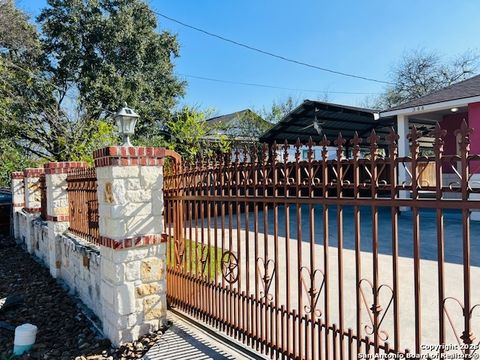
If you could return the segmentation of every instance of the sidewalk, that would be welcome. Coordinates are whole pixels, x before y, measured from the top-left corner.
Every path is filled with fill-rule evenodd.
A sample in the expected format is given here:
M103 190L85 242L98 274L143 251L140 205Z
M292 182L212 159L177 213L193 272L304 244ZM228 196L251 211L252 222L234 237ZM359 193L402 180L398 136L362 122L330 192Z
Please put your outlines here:
M160 340L149 350L143 358L145 360L200 360L213 359L217 360L230 359L265 359L261 356L254 355L247 349L244 351L236 346L223 341L221 336L216 336L203 326L198 326L194 323L186 320L170 311L169 310L168 318L173 324L162 336Z

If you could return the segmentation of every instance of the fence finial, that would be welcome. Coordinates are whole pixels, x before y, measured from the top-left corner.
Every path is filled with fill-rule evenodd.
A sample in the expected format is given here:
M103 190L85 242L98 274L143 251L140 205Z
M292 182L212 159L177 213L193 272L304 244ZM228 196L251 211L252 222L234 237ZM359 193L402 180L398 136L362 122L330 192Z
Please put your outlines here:
M295 158L296 162L299 162L300 160L300 149L302 145L300 141L300 137L299 139L298 137L295 146Z
M358 160L360 155L360 144L362 143L362 139L359 136L357 131L355 131L354 134L353 138L350 140L350 144L353 145L352 153L354 160Z
M473 130L473 129L469 127L465 119L463 119L461 124L460 129L458 129L454 132L455 136L461 135L458 143L459 143L461 151L467 153L470 151L470 135L472 134Z
M342 160L343 152L344 147L343 146L346 142L346 141L343 137L341 132L339 132L339 133L336 140L335 139L334 143L337 147L336 153L337 157L337 160L340 161Z
M283 153L283 157L284 163L287 163L288 161L289 155L288 151L290 147L287 140L285 139L283 147L284 152Z
M312 137L310 136L307 144L308 148L307 157L308 157L308 161L311 162L314 158L314 153L313 146L316 144L313 141Z
M322 139L320 143L320 144L322 147L322 158L325 162L328 158L328 146L330 145L330 141L327 139L326 135L323 135Z
M447 131L444 129L442 129L439 122L436 122L435 128L434 129L431 133L431 134L434 138L434 142L433 146L435 154L438 156L443 153L444 139L445 135L446 137Z

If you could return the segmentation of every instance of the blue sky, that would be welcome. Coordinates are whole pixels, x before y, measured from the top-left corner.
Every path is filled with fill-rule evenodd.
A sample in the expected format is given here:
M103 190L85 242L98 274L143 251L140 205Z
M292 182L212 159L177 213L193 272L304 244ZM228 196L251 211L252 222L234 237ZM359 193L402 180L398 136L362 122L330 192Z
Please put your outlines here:
M480 11L480 2L476 0L453 1L449 0L353 0L349 1L289 0L245 0L239 1L201 0L149 0L151 7L155 10L183 22L258 48L319 66L387 81L393 67L407 50L423 48L436 50L447 59L467 50L479 50L480 30L478 26L478 15ZM352 105L362 105L368 95L362 94L336 94L331 92L380 93L385 86L381 84L335 75L289 63L244 49L159 18L160 29L165 29L177 34L181 49L181 57L175 60L177 74L214 78L231 81L263 84L287 88L319 90L314 92L274 89L219 83L186 77L188 84L186 95L180 103L196 105L205 108L213 108L220 114L248 108L260 109L289 96L299 99L317 99ZM42 0L17 0L17 5L35 17L46 3Z

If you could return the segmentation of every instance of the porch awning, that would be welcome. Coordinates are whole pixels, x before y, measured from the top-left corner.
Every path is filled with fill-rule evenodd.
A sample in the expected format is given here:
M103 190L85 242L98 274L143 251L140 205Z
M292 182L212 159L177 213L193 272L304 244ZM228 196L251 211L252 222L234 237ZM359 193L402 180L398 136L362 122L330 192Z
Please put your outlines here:
M302 104L292 111L270 130L263 134L260 138L261 142L271 143L275 142L282 143L286 140L291 144L296 142L298 137L303 142L307 142L311 136L314 142L319 142L325 134L329 140L335 140L340 132L345 139L352 139L355 131L357 131L360 137L366 138L373 129L382 137L381 144L385 142L384 138L388 133L388 126L395 124L392 119L378 120L378 111L367 109L310 100L305 100ZM315 116L317 120L315 125Z

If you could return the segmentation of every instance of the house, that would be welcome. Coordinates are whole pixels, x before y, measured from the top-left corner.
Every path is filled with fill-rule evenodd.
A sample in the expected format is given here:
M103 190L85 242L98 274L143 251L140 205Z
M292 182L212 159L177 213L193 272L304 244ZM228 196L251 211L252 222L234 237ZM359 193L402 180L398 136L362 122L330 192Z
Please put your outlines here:
M240 111L207 119L206 121L208 130L206 139L217 142L220 136L226 136L229 140L233 140L237 143L246 143L258 141L260 135L272 127L272 124L265 120L253 111L249 109L245 109Z
M421 129L426 134L439 122L441 128L446 130L444 150L446 155L452 155L459 154L455 131L460 128L461 123L464 119L470 127L476 129L471 136L471 152L480 154L480 74L471 78L449 86L416 99L380 112L380 121L388 122L392 119L396 126L400 136L399 145L399 155L403 156L408 154L408 143L406 135L413 125ZM434 140L430 137L425 136L426 147Z
M444 140L444 155L460 155L459 142L455 133L460 127L462 122L466 121L468 126L474 130L470 135L470 154L480 154L480 74L471 78L454 84L416 99L380 112L380 122L394 122L400 137L398 143L398 152L401 157L410 155L409 144L407 134L414 125L425 134L421 139L420 152L428 155L433 149L433 138L431 132L437 122L446 132ZM442 179L444 186L458 183L458 176L456 172L460 169L460 162L444 165L442 169ZM472 166L470 170L472 174L470 181L476 184L480 179L480 169ZM399 180L403 181L409 177L404 168L399 167ZM472 219L480 220L480 212L472 212ZM432 168L435 164L429 164Z

